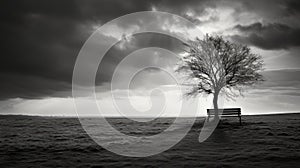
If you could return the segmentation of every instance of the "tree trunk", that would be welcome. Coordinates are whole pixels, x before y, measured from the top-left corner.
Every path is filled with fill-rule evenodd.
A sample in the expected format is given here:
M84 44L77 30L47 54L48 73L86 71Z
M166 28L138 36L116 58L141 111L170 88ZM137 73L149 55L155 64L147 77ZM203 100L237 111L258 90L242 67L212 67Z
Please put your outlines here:
M213 99L214 111L215 115L214 113L214 120L219 120L219 114L218 103L218 99L219 91L215 91Z

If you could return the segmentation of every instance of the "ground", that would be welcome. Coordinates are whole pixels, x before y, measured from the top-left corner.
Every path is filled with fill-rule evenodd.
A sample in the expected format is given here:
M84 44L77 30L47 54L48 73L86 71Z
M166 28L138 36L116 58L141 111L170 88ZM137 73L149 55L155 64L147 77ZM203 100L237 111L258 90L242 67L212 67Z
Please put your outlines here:
M0 167L130 167L135 166L142 167L297 167L300 163L300 114L287 114L283 115L243 116L243 125L239 127L238 118L224 118L219 126L208 140L202 143L197 142L203 122L203 118L199 118L185 138L179 143L170 149L160 154L145 158L133 158L120 156L105 150L92 141L81 127L77 118L34 117L26 116L0 116L1 133L0 136ZM154 125L149 125L150 130L159 131L158 127L162 128L171 123L172 119L161 119ZM111 119L112 123L122 124L123 119Z

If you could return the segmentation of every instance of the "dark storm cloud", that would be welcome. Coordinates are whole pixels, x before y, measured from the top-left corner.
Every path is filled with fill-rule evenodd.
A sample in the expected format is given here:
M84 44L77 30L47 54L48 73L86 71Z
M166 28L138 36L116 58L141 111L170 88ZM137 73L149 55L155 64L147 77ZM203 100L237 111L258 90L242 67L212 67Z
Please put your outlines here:
M11 98L33 98L56 97L64 97L69 95L58 93L64 91L71 90L71 86L69 83L59 80L55 80L32 75L26 75L14 73L0 73L1 80L0 84L1 92L0 100Z
M300 12L300 1L296 0L289 0L285 1L286 3L286 8L289 13L293 15L294 14L299 14Z
M80 1L66 0L61 1L49 0L40 1L36 0L18 1L2 0L0 3L0 17L1 21L0 25L1 43L0 47L1 51L0 74L1 81L0 88L0 99L14 98L18 97L27 98L41 98L51 96L58 96L57 92L70 91L73 67L78 53L81 47L85 41L93 31L93 25L98 26L108 21L129 13L148 10L154 7L161 11L167 11L187 17L186 12L191 9L200 16L207 7L216 8L218 3L224 4L231 4L242 3L241 1L227 0L221 2L208 0L193 0L189 1L175 0L169 0L165 1L153 0L146 1L140 0L84 0ZM235 39L265 48L286 48L300 44L295 38L299 30L289 25L285 27L288 36L282 36L284 28L278 28L273 30L270 26L262 26L260 27L243 26L245 30L240 26L235 27L241 31L252 33L254 37L241 37L236 36ZM106 58L108 65L104 72L97 81L99 85L111 78L108 74L111 70L110 65L114 66L120 59L113 49L111 55ZM289 15L295 15L299 14L299 1L280 1ZM153 43L148 37L143 37L146 41L150 41L152 46L162 46L170 44L171 40L167 38L160 40L154 38ZM255 2L243 2L244 5L236 11L249 10L256 11ZM284 43L276 44L272 41L276 36L276 40L283 40ZM139 42L140 47L148 45ZM196 22L195 18L188 18ZM267 43L260 44L260 40ZM268 2L273 5L273 0ZM59 96L71 96L68 94ZM259 6L266 7L265 4ZM267 13L267 9L262 11Z
M99 66L98 72L96 78L96 83L97 85L101 85L102 83L109 82L112 80L112 76L117 65L128 55L137 50L150 47L156 47L165 49L171 51L175 53L179 53L184 51L184 47L183 43L179 40L168 35L158 34L160 33L155 33L149 32L151 33L145 33L133 35L134 43L133 47L123 50L118 47L121 42L119 42L116 44L107 52ZM150 62L154 61L152 57L148 57L148 58L143 60L143 62L139 62L131 61L130 65L127 66L139 68L137 67L142 66L144 66L140 64L151 64ZM165 64L162 62L158 63L161 64ZM171 62L171 60L168 61Z
M58 1L48 0L42 1L31 0L27 1L0 1L0 13L1 24L0 28L1 38L1 52L0 75L2 88L0 86L0 99L19 97L28 98L41 98L47 96L55 95L55 91L69 90L71 87L72 73L78 52L85 41L93 30L91 25L103 24L110 20L129 13L151 9L151 5L158 4L158 1L146 1L134 0L130 1L118 0L102 0L76 1L70 0ZM98 82L100 84L111 79L105 75L111 71L108 67L105 74L99 77ZM108 65L116 63L116 56L111 56L107 59ZM168 42L163 44L169 44Z
M238 25L233 28L239 31L244 35L235 35L231 37L234 40L239 42L248 44L256 46L260 48L267 49L287 49L291 47L299 46L300 44L300 28L294 28L290 27L287 25L276 23L264 25L261 23L256 23L246 26Z
M91 33L90 24L104 23L109 20L121 16L125 14L142 10L146 10L150 6L146 3L141 1L96 1L55 1L51 0L45 1L29 1L0 1L0 13L1 24L0 28L1 36L1 52L0 75L3 87L0 88L0 99L16 97L37 98L50 95L57 91L70 88L73 68L77 55L84 42ZM64 83L63 86L59 83Z

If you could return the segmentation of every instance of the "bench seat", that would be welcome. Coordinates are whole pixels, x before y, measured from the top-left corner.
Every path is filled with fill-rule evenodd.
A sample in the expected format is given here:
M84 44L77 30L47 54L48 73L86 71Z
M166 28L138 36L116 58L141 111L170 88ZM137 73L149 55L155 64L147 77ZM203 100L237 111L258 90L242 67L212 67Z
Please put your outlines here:
M241 124L242 126L241 119L241 108L225 108L223 109L219 109L219 116L222 117L238 117L239 119L240 126ZM215 114L214 109L207 109L208 121L209 121L210 116L214 116Z

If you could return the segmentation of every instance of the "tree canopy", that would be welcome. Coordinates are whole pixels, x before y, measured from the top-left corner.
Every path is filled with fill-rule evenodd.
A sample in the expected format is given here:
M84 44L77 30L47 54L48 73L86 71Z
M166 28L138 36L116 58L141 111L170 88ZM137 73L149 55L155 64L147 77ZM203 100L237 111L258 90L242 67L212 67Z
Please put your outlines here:
M248 46L234 43L224 39L222 36L212 36L206 35L202 40L198 38L187 43L185 45L187 49L186 54L182 59L183 63L178 67L177 72L188 72L189 79L192 79L197 84L191 84L188 79L186 84L193 87L185 94L188 96L195 96L200 93L214 94L216 97L223 90L228 96L232 98L231 90L238 90L240 94L245 86L251 86L259 82L264 80L260 72L263 68L264 63L261 56L253 53Z

